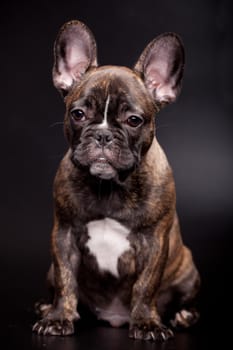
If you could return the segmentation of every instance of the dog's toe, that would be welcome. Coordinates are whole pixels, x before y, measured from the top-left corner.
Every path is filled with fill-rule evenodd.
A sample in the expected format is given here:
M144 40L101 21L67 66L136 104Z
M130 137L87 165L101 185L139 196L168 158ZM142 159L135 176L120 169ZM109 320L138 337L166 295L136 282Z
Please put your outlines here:
M178 329L183 328L187 328L193 325L198 321L199 317L199 313L194 309L190 310L183 309L178 312L176 312L174 319L170 320L170 323L172 327Z
M174 336L172 330L164 326L154 326L151 330L151 327L144 326L142 327L132 326L129 332L129 337L135 339L143 340L160 341L165 341Z
M35 324L32 329L34 333L35 332L40 335L59 335L61 336L70 335L74 333L74 327L73 322L70 321L65 319L66 320L58 320L42 319Z

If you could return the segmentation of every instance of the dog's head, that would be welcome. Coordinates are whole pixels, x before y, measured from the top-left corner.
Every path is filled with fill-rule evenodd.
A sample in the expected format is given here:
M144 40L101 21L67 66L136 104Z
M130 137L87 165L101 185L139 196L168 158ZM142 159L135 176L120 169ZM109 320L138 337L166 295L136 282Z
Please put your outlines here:
M96 42L90 30L82 23L78 21L72 21L65 24L61 29L55 43L55 61L53 71L53 79L55 87L64 95L66 104L66 112L64 124L65 132L72 151L72 160L76 166L86 170L92 175L106 180L124 178L137 167L153 141L155 128L154 119L156 113L162 106L175 100L180 91L184 62L184 53L183 46L178 36L173 33L166 33L154 39L145 49L133 69L115 66L97 66Z

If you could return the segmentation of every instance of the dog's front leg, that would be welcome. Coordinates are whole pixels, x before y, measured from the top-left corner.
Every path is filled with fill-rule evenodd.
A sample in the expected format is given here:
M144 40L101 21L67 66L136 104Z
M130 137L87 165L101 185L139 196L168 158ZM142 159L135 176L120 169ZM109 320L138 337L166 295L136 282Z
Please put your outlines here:
M75 243L73 235L70 227L59 224L57 219L55 222L52 234L52 247L53 263L52 268L53 272L51 281L54 289L54 297L53 304L49 305L43 313L44 317L34 325L33 330L39 334L48 335L65 335L72 334L74 331L73 321L79 318L77 311L77 293L78 295L77 287L77 272L79 261L79 253Z
M143 269L133 287L131 305L131 317L129 335L131 338L149 340L165 340L173 335L172 331L163 325L157 310L157 296L162 276L168 255L168 247L169 239L168 237L169 227L167 223L169 219L165 216L157 226L148 243L149 249L149 254L145 257Z

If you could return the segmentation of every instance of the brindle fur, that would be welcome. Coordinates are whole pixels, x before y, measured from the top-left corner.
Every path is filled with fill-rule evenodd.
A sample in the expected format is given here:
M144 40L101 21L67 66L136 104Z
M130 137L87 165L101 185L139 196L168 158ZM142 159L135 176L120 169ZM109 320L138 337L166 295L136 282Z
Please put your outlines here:
M124 67L107 66L96 68L96 62L86 69L85 73L65 94L66 112L64 124L65 133L70 144L70 148L59 166L54 183L54 227L52 233L52 265L48 276L54 291L52 304L39 306L43 318L35 324L33 330L40 334L64 335L74 333L73 322L79 318L77 310L79 300L95 312L94 305L103 308L107 306L116 294L130 311L130 327L129 336L138 339L164 340L172 336L172 331L163 325L170 303L175 301L175 311L171 318L171 326L176 327L187 327L196 322L198 315L192 307L199 288L200 278L192 259L191 252L182 242L176 208L175 187L172 172L165 155L154 136L155 126L154 116L162 105L154 100L148 92L139 68L143 64L140 60L134 71ZM83 130L70 122L70 110L75 106L84 109L89 118L95 118L95 123L100 123L103 117L105 102L108 94L111 95L108 114L108 123L114 125L117 111L120 121L124 120L124 105L134 113L139 108L143 112L145 120L142 128L122 137L122 149L128 147L127 142L135 149L138 156L138 164L120 169L117 179L106 180L90 175L88 167L76 163L76 147L82 135ZM130 229L129 237L130 249L121 256L118 262L119 277L115 277L108 272L99 270L95 257L91 255L86 245L88 239L87 222L110 217ZM69 25L81 26L91 38L93 53L96 49L95 43L88 29L78 21L65 24L56 42ZM55 55L57 60L59 55L56 50ZM55 61L55 71L58 69Z

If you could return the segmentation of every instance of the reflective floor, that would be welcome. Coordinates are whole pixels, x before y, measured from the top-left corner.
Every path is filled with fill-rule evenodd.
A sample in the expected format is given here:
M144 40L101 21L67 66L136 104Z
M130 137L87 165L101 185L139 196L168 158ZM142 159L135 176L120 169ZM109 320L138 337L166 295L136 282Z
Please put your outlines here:
M220 342L219 333L215 330L211 331L211 329L201 322L194 328L188 332L176 333L175 338L163 343L158 343L143 341L137 341L129 339L127 328L114 329L102 324L96 324L92 322L78 325L74 336L63 337L45 336L39 336L31 332L32 319L30 314L26 312L21 314L22 319L17 322L9 322L4 333L4 340L7 345L7 349L21 349L25 350L30 349L68 350L86 349L90 350L94 349L105 350L109 349L114 350L131 350L146 349L144 350L155 349L177 349L181 350L208 349L214 348L219 345L221 349L224 343L224 338Z

